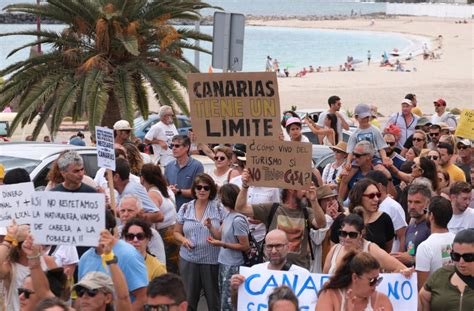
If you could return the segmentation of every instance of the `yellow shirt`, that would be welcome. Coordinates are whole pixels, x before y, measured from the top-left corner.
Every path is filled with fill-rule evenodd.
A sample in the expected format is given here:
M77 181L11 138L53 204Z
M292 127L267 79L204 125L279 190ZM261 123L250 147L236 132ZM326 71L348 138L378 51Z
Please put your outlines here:
M466 182L466 177L464 171L457 166L451 163L445 168L444 168L448 173L450 177L451 182L462 181Z
M148 277L149 281L163 274L167 273L166 266L160 262L157 258L149 254L147 254L145 260L145 264L147 269Z

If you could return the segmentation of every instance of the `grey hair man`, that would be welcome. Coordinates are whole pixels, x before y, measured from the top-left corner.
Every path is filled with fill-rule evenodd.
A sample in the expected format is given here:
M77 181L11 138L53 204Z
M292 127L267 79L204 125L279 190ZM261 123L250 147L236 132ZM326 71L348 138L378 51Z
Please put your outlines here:
M169 147L172 142L172 138L176 135L178 135L178 132L174 124L174 115L173 111L171 107L166 105L162 105L159 111L159 116L160 120L157 124L153 125L147 133L144 140L145 144L152 144L153 149L156 162L162 164L160 165L165 166L169 163L174 160L172 152L172 148Z
M411 184L408 189L408 211L411 221L405 232L405 243L401 247L402 251L393 253L391 254L407 266L415 266L415 257L418 246L429 237L431 233L428 220L426 216L432 195L432 191L426 184Z
M50 190L52 191L71 192L82 192L93 193L98 192L94 188L87 185L83 183L84 171L84 165L82 157L75 151L69 150L60 155L57 161L58 168L60 173L64 180L65 181Z

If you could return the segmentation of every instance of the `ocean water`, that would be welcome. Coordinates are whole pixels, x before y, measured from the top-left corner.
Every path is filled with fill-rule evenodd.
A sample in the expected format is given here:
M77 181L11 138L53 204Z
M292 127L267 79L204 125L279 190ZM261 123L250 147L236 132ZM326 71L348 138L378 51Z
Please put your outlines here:
M371 50L372 58L376 59L385 51L389 52L396 48L403 50L411 46L414 42L400 35L370 32L326 30L299 28L247 26L245 30L244 49L243 71L264 71L267 54L279 60L281 67L288 66L291 73L310 65L328 67L343 64L349 55L356 59L366 61L367 51ZM29 54L28 48L19 52L10 57L6 58L10 51L29 42L33 41L35 37L18 36L0 37L0 68L4 68L13 63L27 58ZM30 29L35 29L35 25L10 25L0 24L0 33ZM206 71L211 63L211 55L200 53L200 71ZM60 25L41 25L45 29L56 31L61 31L64 26ZM194 51L186 50L185 55L190 61L194 62ZM201 31L212 35L212 26L201 26ZM203 41L201 45L211 51L211 44ZM47 50L47 46L42 47Z

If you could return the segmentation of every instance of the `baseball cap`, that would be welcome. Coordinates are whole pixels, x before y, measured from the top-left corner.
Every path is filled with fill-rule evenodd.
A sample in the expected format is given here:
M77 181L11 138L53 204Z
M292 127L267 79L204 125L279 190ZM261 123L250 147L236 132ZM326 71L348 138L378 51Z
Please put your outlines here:
M401 104L407 104L411 106L413 106L413 104L411 100L407 99L403 99L401 102Z
M113 127L114 130L132 130L132 129L129 122L125 120L120 120L116 122Z
M301 126L302 123L300 118L294 117L292 117L288 119L286 123L286 127L287 127L293 124L299 124Z
M446 102L445 100L440 98L440 99L437 100L432 103L434 103L440 105L446 106Z
M371 115L370 106L366 104L358 104L355 108L355 109L354 113L356 117L363 118L370 117Z
M90 290L99 289L103 288L112 293L114 292L114 288L112 280L110 276L102 272L94 271L95 272L90 272L85 275L80 281L73 286L75 288L79 286L86 288Z
M338 193L334 190L328 185L324 185L318 188L317 189L317 196L318 200L319 200L331 197L338 196Z
M458 144L463 144L463 145L471 147L472 146L472 142L468 139L462 139L458 141Z
M424 125L430 126L432 124L430 120L429 119L425 117L422 117L418 120L417 125L418 126L426 126Z

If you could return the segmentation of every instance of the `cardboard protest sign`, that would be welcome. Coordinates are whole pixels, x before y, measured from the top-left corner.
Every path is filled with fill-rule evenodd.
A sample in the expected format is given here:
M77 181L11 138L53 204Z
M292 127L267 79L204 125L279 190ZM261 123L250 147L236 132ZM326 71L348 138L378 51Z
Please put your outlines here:
M18 224L27 224L31 222L31 215L32 197L35 192L33 183L31 182L9 185L0 185L0 226L5 227L9 225L14 218Z
M463 109L461 113L461 117L460 118L459 123L456 128L455 135L461 137L472 140L474 140L474 110L472 109Z
M307 189L311 184L311 175L312 145L308 143L281 141L254 140L247 145L246 164L252 178L251 185L256 186L271 187L287 189Z
M36 196L35 205L32 211L33 222L31 226L31 230L37 244L51 245L95 246L98 244L100 231L105 228L105 196L101 193L75 193L53 192L45 191L47 192L37 192Z
M114 135L113 130L103 127L96 127L96 140L97 156L98 166L102 168L111 169L113 172L115 169L115 162L114 139Z
M278 271L263 269L240 267L240 272L247 280L239 287L238 294L238 311L255 310L267 310L268 297L274 289L276 287L283 285L290 287L298 298L300 310L314 310L317 303L318 293L330 276L325 274L313 274L303 271ZM415 272L409 280L396 272L389 274L380 274L383 278L382 282L377 287L377 291L386 294L390 300L394 310L416 310L418 303L417 281Z
M188 74L188 89L190 104L192 126L198 142L207 143L225 143L234 142L245 143L257 137L266 138L270 140L278 140L278 136L281 130L280 121L280 108L277 78L275 73L265 72L257 73L236 73Z

